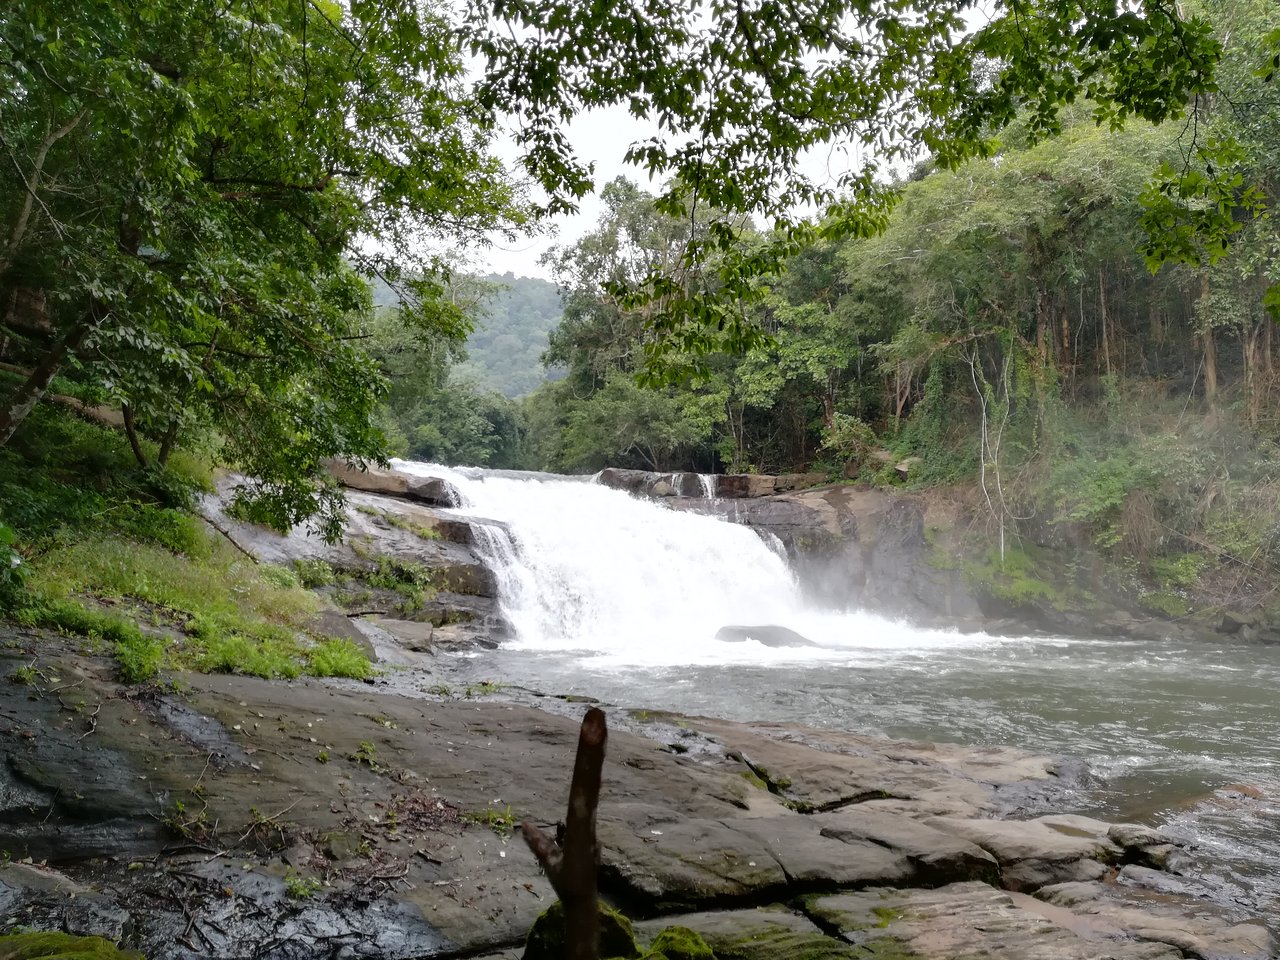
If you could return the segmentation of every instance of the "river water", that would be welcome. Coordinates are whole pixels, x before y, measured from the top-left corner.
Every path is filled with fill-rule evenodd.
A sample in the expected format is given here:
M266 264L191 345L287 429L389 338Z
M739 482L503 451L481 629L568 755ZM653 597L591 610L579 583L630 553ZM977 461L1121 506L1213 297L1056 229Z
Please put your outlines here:
M449 478L468 501L457 513L504 522L510 534L492 533L483 547L498 576L503 610L515 629L516 638L475 661L483 678L563 693L586 695L623 706L669 710L746 721L789 721L910 739L1018 746L1032 752L1084 758L1098 781L1078 797L1078 812L1157 824L1186 844L1197 863L1198 878L1214 896L1280 917L1280 647L1238 643L988 636L919 629L866 614L814 610L807 605L779 548L743 527L680 511L581 480L497 476L424 464L400 463L400 470ZM818 646L784 648L715 639L717 629L727 624L778 624L798 632Z

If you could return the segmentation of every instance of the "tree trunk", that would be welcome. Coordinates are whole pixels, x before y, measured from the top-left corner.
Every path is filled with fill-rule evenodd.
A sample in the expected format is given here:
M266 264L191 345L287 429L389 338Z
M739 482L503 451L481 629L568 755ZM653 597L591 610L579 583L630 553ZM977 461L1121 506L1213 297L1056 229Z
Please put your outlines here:
M1102 350L1104 359L1104 371L1109 378L1112 374L1112 363L1110 345L1110 333L1108 323L1107 307L1103 274L1099 268L1098 276Z
M522 835L541 865L564 908L565 928L565 960L599 960L599 933L597 875L599 852L596 836L596 814L600 793L607 732L605 714L597 708L590 708L583 719L577 749L562 843L557 843L528 821L522 824Z
M1074 358L1072 350L1070 322L1069 309L1065 302L1060 308L1060 328L1062 368L1066 377L1071 378L1074 373Z
M125 432L134 455L140 467L144 469L149 468L149 463L141 444L135 425L132 406L126 402L122 407L122 414Z
M1218 387L1216 345L1212 326L1206 325L1201 335L1203 349L1205 384L1205 396L1211 410L1216 410ZM1208 271L1202 270L1200 278L1200 286L1201 300L1207 307L1210 290L1210 283Z
M1204 359L1205 389L1205 396L1211 409L1216 409L1218 386L1216 346L1213 332L1210 327L1201 336Z
M166 466L175 445L179 426L179 417L175 415L171 420L161 441L157 457L157 463L162 469Z
M7 244L3 253L0 257L0 275L4 274L13 262L22 244L31 216L41 183L44 166L51 148L61 139L71 133L89 111L83 110L62 127L48 133L37 150L30 177L24 177L24 199L11 230Z
M1243 355L1246 402L1246 415L1250 424L1256 424L1260 416L1261 398L1261 391L1259 379L1259 372L1261 348L1261 331L1256 325L1247 331L1243 339Z
M89 318L71 328L54 346L33 370L25 382L19 386L0 409L0 447L7 444L15 432L46 392L50 383L70 354L74 353L102 320L92 313Z

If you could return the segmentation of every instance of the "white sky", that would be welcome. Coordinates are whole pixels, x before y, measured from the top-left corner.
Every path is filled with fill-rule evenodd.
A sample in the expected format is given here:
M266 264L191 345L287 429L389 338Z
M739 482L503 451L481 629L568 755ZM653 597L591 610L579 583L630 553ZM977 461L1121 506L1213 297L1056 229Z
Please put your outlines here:
M581 159L595 165L596 190L622 174L655 194L661 185L650 181L646 170L623 163L624 153L632 143L656 135L657 125L635 118L622 105L579 116L569 126L568 135ZM495 236L490 247L473 251L472 266L479 272L554 279L539 260L552 246L570 245L594 227L603 209L598 196L593 194L583 199L576 214L558 216L545 225L541 234L519 239L514 244ZM832 182L855 165L853 148L838 146L812 152L802 165L802 171L818 183ZM514 169L517 149L508 137L497 145L498 155Z
M659 185L651 183L645 170L622 163L623 157L631 143L654 136L659 131L656 124L636 118L622 105L576 117L566 132L580 159L594 164L596 189L622 174L652 192L657 192ZM490 247L473 251L472 264L477 271L552 279L549 271L538 262L552 246L572 244L594 226L603 208L597 196L593 194L581 200L577 214L559 216L544 225L541 233L512 243L495 236ZM861 167L861 156L857 145L837 144L810 151L800 164L800 172L818 184L833 184L841 175ZM1000 6L995 0L978 0L962 12L969 30L990 20ZM516 148L509 137L497 143L497 153L511 169L516 169Z

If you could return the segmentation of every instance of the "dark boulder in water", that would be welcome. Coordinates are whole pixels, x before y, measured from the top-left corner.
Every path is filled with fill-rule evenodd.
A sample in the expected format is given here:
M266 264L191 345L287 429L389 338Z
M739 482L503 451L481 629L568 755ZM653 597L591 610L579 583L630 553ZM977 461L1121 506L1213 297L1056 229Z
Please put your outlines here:
M728 642L744 642L749 639L770 647L814 647L821 646L787 627L775 625L758 625L752 626L730 625L719 629L716 634L716 639Z

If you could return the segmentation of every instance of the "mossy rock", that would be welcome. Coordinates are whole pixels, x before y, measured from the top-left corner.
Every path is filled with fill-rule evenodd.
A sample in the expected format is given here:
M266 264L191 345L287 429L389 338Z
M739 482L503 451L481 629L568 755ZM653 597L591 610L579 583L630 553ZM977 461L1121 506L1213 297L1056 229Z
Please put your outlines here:
M122 951L111 941L97 937L77 937L62 933L48 932L36 932L0 936L0 960L143 960L142 955L131 951Z
M564 914L562 905L558 900L537 918L528 932L523 960L564 960ZM603 904L599 904L599 957L631 960L640 956L630 921L623 915Z
M679 926L672 926L661 931L651 944L650 951L645 956L645 960L714 960L713 952L700 935L687 927Z

